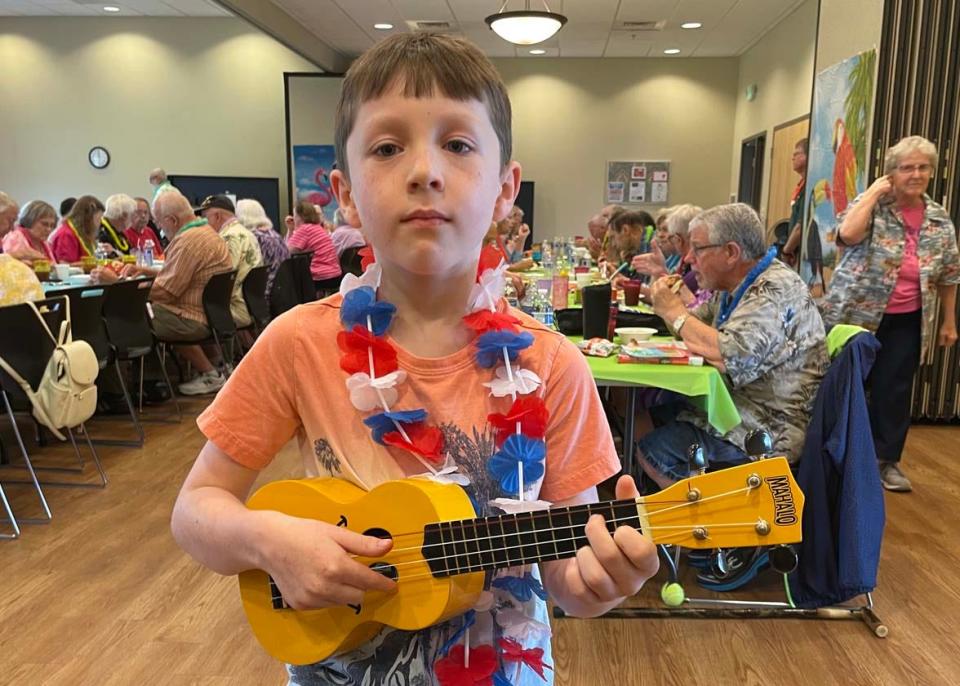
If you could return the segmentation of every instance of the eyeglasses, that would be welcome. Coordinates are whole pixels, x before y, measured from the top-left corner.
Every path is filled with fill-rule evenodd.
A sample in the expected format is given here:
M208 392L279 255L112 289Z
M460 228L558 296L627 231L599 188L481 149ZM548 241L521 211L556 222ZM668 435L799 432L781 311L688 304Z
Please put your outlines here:
M699 246L691 245L690 249L697 257L701 251L712 248L722 247L726 244L720 243L713 244L708 244Z
M908 175L918 171L922 174L926 174L932 172L932 166L928 164L922 164L918 165L900 165L895 168L900 173Z

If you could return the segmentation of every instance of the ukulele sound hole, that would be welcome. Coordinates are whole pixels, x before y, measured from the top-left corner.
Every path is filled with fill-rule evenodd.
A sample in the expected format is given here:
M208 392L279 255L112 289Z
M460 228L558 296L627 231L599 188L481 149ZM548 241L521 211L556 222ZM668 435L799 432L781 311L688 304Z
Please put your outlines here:
M372 570L396 582L398 578L398 573L396 567L384 562L377 562L370 565L369 566Z
M381 539L392 539L392 535L384 529L380 528L371 528L364 531L362 535L374 537Z

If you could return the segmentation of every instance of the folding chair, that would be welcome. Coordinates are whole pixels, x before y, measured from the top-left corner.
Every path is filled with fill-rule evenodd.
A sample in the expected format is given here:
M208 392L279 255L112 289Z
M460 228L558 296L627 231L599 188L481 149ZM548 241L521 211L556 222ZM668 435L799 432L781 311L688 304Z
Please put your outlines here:
M179 340L173 341L156 338L163 346L214 344L220 353L225 375L229 376L233 362L234 342L237 328L230 309L232 293L237 274L237 269L212 275L202 291L202 304L207 320L210 335L194 340ZM224 348L224 343L229 343L231 354L229 358ZM165 358L161 353L161 361Z
M293 253L290 258L295 287L299 298L299 303L303 304L315 301L317 298L317 292L314 284L310 267L314 251L308 251Z
M250 269L242 285L242 292L245 304L252 320L250 325L241 329L252 331L255 338L270 321L270 306L266 297L266 287L269 271L267 264Z
M362 256L358 253L364 246L355 246L344 250L339 259L342 274L353 274L356 276L362 276Z
M37 475L38 471L83 473L85 462L80 453L71 427L64 428L80 467L34 467L16 420L16 414L27 414L32 417L31 403L16 381L0 369L0 392L5 410L14 432L30 480L4 480L8 484L24 484L33 486L43 511L43 518L12 519L12 511L4 494L2 501L14 527L14 537L19 535L18 523L47 523L53 518L42 486L101 488L107 485L107 478L95 448L83 424L79 424L99 475L99 483L90 483L71 481L40 481ZM55 346L29 304L0 307L0 330L17 332L17 335L0 336L0 356L36 390ZM67 297L60 296L33 303L40 311L50 331L58 331L65 318L69 301Z
M104 325L111 350L113 362L135 421L142 437L143 431L139 421L173 423L169 417L143 417L143 375L146 358L152 351L160 364L161 373L175 403L177 424L182 420L182 412L173 387L161 358L160 353L147 313L147 304L153 279L138 279L116 283L107 289L102 312ZM135 361L139 361L139 415L134 412L119 363Z
M301 303L300 288L295 279L294 270L295 257L289 257L279 264L271 289L270 302L270 310L271 318L275 318L292 308Z

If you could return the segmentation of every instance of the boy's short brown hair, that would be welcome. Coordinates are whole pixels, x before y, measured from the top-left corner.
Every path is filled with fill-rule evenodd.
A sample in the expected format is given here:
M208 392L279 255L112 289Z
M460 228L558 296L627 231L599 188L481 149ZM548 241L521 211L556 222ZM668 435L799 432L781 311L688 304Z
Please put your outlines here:
M313 224L317 224L321 223L321 217L315 206L307 200L301 199L296 202L294 209L295 215L300 217L305 223Z
M349 177L346 155L346 143L354 125L359 107L365 102L378 98L397 80L402 81L404 96L418 98L432 95L437 91L444 96L461 101L476 99L485 104L499 141L501 168L510 161L512 154L511 109L509 98L502 80L492 63L475 45L461 38L440 34L420 32L393 35L381 41L356 60L349 69L344 80L336 113L335 144L337 167Z

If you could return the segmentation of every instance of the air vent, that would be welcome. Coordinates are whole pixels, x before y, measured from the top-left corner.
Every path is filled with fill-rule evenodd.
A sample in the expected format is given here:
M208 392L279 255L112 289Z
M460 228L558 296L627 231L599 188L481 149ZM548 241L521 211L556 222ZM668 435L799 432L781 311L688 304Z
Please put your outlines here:
M407 20L406 24L411 31L440 32L451 32L453 28L450 22L441 20Z
M613 30L619 31L642 32L651 32L662 31L666 24L666 20L661 20L657 21L622 21L616 23Z

